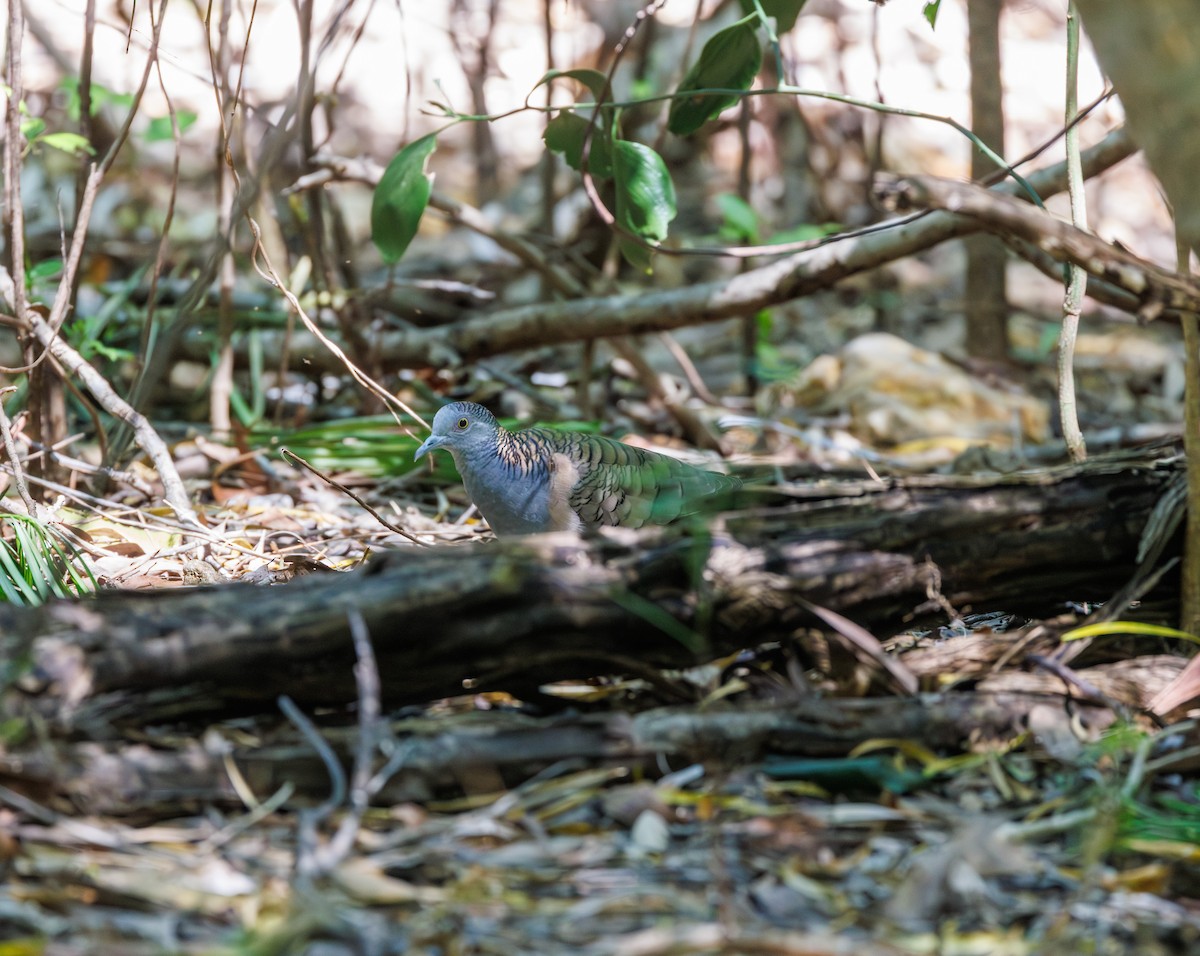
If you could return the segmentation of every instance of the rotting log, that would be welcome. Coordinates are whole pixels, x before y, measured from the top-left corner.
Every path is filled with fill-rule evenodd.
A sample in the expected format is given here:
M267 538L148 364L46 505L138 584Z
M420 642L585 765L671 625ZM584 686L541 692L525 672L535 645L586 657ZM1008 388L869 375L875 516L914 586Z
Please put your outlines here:
M1116 717L1110 709L1077 699L1059 683L1040 675L1015 672L987 687L902 698L836 698L796 694L782 699L727 702L701 709L693 706L658 707L631 714L613 711L536 717L510 710L492 711L484 721L449 715L437 722L424 717L388 721L388 733L405 755L375 801L390 804L487 791L521 782L551 766L609 766L653 776L665 760L675 765L706 760L727 767L750 766L770 757L843 757L865 741L897 738L917 740L932 750L955 752L966 746L1008 741L1037 724L1040 734L1049 735L1057 724L1102 729ZM286 731L265 740L211 743L172 736L167 747L117 738L101 741L43 741L28 752L0 755L0 777L25 792L56 795L51 806L96 815L150 812L158 817L193 811L202 806L241 804L228 768L231 762L247 789L262 799L285 788L303 800L321 799L329 792L329 770L309 743ZM1178 672L1183 659L1150 656L1082 670L1080 679L1102 687L1122 704L1135 707ZM344 763L350 764L356 745L356 726L326 726L321 735Z
M809 485L792 503L772 502L726 516L719 529L617 533L589 541L555 536L388 553L347 574L316 574L273 588L240 584L156 592L102 592L93 599L0 611L0 652L10 661L27 655L34 665L19 686L24 701L77 728L98 720L151 721L177 716L272 709L282 692L306 706L341 706L356 699L347 615L357 609L367 624L378 661L385 705L422 702L485 687L524 693L547 681L622 672L626 661L652 668L686 665L762 641L786 639L816 623L806 602L839 612L882 637L955 608L1053 615L1068 601L1104 601L1129 581L1135 570L1140 536L1165 487L1182 472L1182 460L1174 446L1018 474Z

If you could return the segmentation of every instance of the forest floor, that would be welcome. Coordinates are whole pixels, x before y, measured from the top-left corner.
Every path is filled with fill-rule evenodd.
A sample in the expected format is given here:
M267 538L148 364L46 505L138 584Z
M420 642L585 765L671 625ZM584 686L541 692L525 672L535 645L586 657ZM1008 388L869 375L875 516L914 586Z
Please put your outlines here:
M836 613L765 634L726 634L695 666L664 667L615 634L599 639L611 656L584 673L530 684L518 663L494 685L505 689L421 697L420 667L432 668L455 602L465 617L472 598L452 599L437 615L384 617L389 626L354 630L357 663L338 678L353 691L278 702L227 687L203 708L204 686L171 678L105 690L112 670L129 663L45 672L51 659L44 616L32 656L41 664L17 677L5 697L7 738L0 761L0 953L1189 953L1199 944L1197 731L1190 720L1166 725L1153 712L1155 697L1181 673L1179 643L1160 637L1060 641L1095 608L1065 583L1040 614L1016 616L1011 607L957 609L934 589L941 625L873 620L876 637ZM240 616L255 617L236 582L323 578L388 548L447 553L465 577L476 561L510 553L489 541L450 474L409 471L403 478L365 477L350 454L379 463L409 457L416 440L364 421L277 435L276 442L356 488L405 533L387 530L342 492L274 460L196 439L175 446L213 537L205 561L174 545L169 527L135 526L115 512L78 523L102 556L91 570L109 588L163 591L200 582L233 599L218 605L235 641ZM1046 416L1034 387L986 384L928 353L872 332L838 350L836 373L817 363L766 389L762 407L727 414L725 439L744 456L851 491L847 470L864 484L980 461L960 443L965 433L991 448L984 463L994 476L1045 468ZM1145 384L1145 368L1167 365L1158 336L1116 326L1080 349L1101 357L1084 373L1123 383L1131 407L1164 405ZM293 659L245 665L246 686L298 688L324 666ZM553 545L542 555L562 570L668 544ZM417 647L427 664L383 660L391 646ZM961 385L978 417L966 422L950 403ZM197 625L170 654L182 658L200 648ZM145 604L131 605L144 643L152 637ZM480 661L462 658L459 678L470 688ZM955 416L954 440L936 441L940 423ZM892 435L892 445L874 449L861 435Z

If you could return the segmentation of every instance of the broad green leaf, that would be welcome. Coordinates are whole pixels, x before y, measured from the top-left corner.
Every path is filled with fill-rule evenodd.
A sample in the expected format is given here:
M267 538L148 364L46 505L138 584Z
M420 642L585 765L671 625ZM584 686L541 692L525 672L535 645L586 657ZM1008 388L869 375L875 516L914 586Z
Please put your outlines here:
M748 90L762 64L762 46L755 28L751 23L737 23L716 33L705 45L699 57L678 87L669 112L668 129L679 136L690 134L740 99L736 93L686 95L691 91L707 89Z
M581 68L564 71L556 70L550 70L539 80L534 89L561 77L573 79L579 82L590 90L595 100L599 103L608 80L605 74L593 69Z
M170 115L152 118L144 135L144 139L149 142L167 141L173 138L171 120ZM176 120L181 133L195 123L198 117L196 113L188 110L181 110L176 113Z
M589 124L587 120L573 112L564 110L548 123L542 137L548 149L562 155L569 166L578 171L582 169L582 150ZM588 168L594 178L606 179L612 176L611 149L604 130L598 126L592 132L588 155Z
M436 145L436 134L429 134L403 148L391 161L375 190L371 209L372 240L389 266L399 260L415 236L422 216L431 195L433 177L425 172L426 163Z
M86 138L75 133L64 131L59 132L47 133L37 137L37 142L72 155L78 152L94 155L95 151Z
M661 242L668 235L668 226L677 213L675 190L665 163L655 151L644 144L618 139L613 145L613 176L615 188L615 213L618 224L628 231L650 242ZM619 243L622 253L631 264L650 273L650 251L637 243L626 240Z
M765 16L775 18L777 35L785 33L793 27L806 0L759 0ZM740 0L740 4L744 13L749 14L755 11L754 0Z
M936 28L936 21L938 16L941 0L932 0L929 2L925 3L922 9L922 14L928 22L931 28Z

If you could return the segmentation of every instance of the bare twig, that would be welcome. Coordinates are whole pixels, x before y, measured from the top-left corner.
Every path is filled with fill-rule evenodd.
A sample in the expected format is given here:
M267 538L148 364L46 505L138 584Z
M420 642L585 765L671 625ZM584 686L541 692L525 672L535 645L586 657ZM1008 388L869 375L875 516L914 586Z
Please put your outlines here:
M376 510L350 489L321 472L288 448L280 448L280 455L286 460L299 465L337 490L351 498L385 527L420 546L427 546L423 542L404 529L388 521Z
M324 333L311 318L301 305L296 295L288 288L276 271L262 242L261 230L253 217L246 215L255 240L252 255L252 263L256 272L285 298L308 330L344 367L360 385L383 400L386 406L399 408L426 428L430 427L421 415L376 382L354 363L344 350Z
M1066 664L1054 657L1041 654L1030 654L1024 659L1060 678L1068 688L1078 691L1085 700L1108 707L1118 714L1124 709L1120 703L1107 695L1090 682L1082 678Z
M311 878L321 873L317 836L317 827L344 803L347 790L345 773L333 749L309 717L285 694L278 698L279 708L317 754L324 765L330 781L330 795L321 804L314 808L301 810L298 816L295 864L297 873L302 877Z
M358 717L358 731L349 791L349 811L317 861L323 872L329 872L348 856L352 849L371 797L372 763L381 739L381 681L367 626L360 610L355 608L346 612L357 659L354 669L357 691Z
M677 364L694 392L701 400L710 405L717 406L721 405L720 400L710 391L690 357L674 336L664 332L659 334L659 339Z
M1031 243L1011 236L999 237L1011 252L1030 264L1054 283L1061 284L1063 280L1063 267L1046 253ZM1139 309L1139 301L1134 294L1103 280L1092 277L1087 286L1087 296L1096 302L1109 306L1125 313L1134 314ZM1164 317L1178 317L1178 313L1171 310L1164 310Z
M609 339L609 346L634 369L639 381L650 397L667 408L684 429L689 440L696 446L719 452L723 451L720 440L697 414L669 393L658 373L634 344L626 338Z
M1079 424L1074 380L1073 361L1083 300L1087 286L1087 273L1078 263L1068 263L1069 279L1063 305L1063 319L1059 339L1057 367L1059 410L1063 436L1072 461L1081 461L1086 458L1086 444ZM1072 224L1079 230L1087 230L1087 214L1084 183L1079 154L1078 128L1069 124L1066 135L1066 157L1068 172L1068 187ZM1079 16L1074 0L1069 0L1067 20L1066 122L1071 124L1078 105Z
M278 704L323 759L332 782L331 795L319 807L301 813L296 860L297 873L310 879L329 873L343 861L352 849L372 792L372 761L379 745L381 733L381 682L366 623L360 611L351 608L347 615L357 660L354 670L357 685L359 722L352 775L348 785L344 772L332 749L312 723L288 697L281 697ZM316 826L348 800L349 811L323 849L317 845Z
M24 96L21 60L24 24L23 19L23 4L10 2L8 23L7 78L9 92L6 102L6 133L4 143L4 215L8 229L8 260L11 271L11 287L10 296L14 313L19 323L29 311L24 267L25 263L24 225L20 178L21 156L24 140L21 131L20 107ZM17 368L0 367L0 374L14 374L29 371L37 362Z
M220 123L217 133L216 154L220 159L214 180L218 235L227 239L219 253L217 307L217 354L208 395L209 422L214 434L223 437L231 433L232 423L230 409L233 391L234 355L231 343L233 335L232 298L235 271L231 243L237 198L237 184L232 170L233 128L240 100L233 90L231 73L232 55L230 29L233 5L225 2L220 7L215 50L211 41L208 45L212 92L218 104ZM244 52L249 49L251 25L248 24L243 42ZM211 32L211 19L206 17L206 28ZM248 57L243 55L241 59L243 66Z
M156 59L167 0L161 0L146 64L139 87L123 124L102 160L91 167L84 186L70 246L64 260L63 271L48 319L28 308L24 285L23 259L15 259L12 273L0 277L0 291L9 292L16 313L43 348L42 357L50 353L72 374L77 376L102 407L131 427L139 444L151 459L163 483L164 498L182 523L190 528L200 528L199 522L166 445L148 420L119 396L105 378L76 351L58 336L58 330L66 317L71 300L71 293L78 271L99 186L127 137ZM23 250L23 226L18 188L13 181L17 178L19 158L19 125L16 121L17 102L15 96L10 98L9 135L6 139L6 182L10 188L13 251ZM10 4L10 58L15 55L18 66L21 31L20 4ZM13 76L19 90L19 72Z
M182 139L177 112L162 74L161 62L155 57L155 69L160 91L166 104L172 132L173 152L170 180L171 185L155 259L150 273L145 316L140 343L140 355L145 356L149 353L154 325L159 283L166 260L178 191L182 149ZM151 7L151 22L154 27L154 13Z
M906 665L896 657L885 652L878 640L866 629L836 611L801 598L798 603L842 637L856 658L874 665L889 678L894 689L905 695L915 695L919 689L917 679Z
M17 390L15 386L0 388L0 432L5 450L11 464L12 473L14 482L30 517L35 518L39 517L39 509L37 504L30 493L13 437L10 420L4 408L4 396Z
M72 374L77 376L104 409L130 426L139 445L149 456L163 484L165 500L188 530L199 530L201 525L171 456L169 448L147 418L138 412L116 393L111 384L74 349L59 338L49 322L32 310L27 313L27 319L37 340ZM99 181L89 176L89 185Z
M1200 633L1200 319L1194 311L1183 314L1181 323L1185 348L1185 414L1184 445L1187 462L1187 499L1181 591L1180 628L1194 634ZM1191 249L1177 237L1177 261L1180 271L1190 274Z

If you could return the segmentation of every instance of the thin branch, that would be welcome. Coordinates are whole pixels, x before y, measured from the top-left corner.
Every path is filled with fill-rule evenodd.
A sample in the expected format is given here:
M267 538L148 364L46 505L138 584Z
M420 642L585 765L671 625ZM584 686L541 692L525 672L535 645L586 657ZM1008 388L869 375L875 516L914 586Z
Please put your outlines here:
M1200 633L1200 318L1193 312L1183 314L1181 322L1185 349L1185 415L1184 444L1187 463L1187 502L1181 589L1180 628L1191 633ZM1191 251L1181 238L1177 238L1177 259L1180 270L1190 273Z
M40 511L30 492L12 434L11 423L4 407L4 396L17 391L15 386L0 388L0 438L11 465L13 479L19 494L26 507L28 515L33 518L38 518Z
M1140 303L1138 315L1143 321L1157 318L1168 308L1195 311L1200 310L1200 282L1129 253L1056 217L1007 196L968 184L929 176L914 176L881 183L877 190L882 199L898 209L934 208L976 221L982 227L1000 234L1010 234L1032 243L1058 261L1078 264L1090 275L1105 279L1135 295Z
M300 466L338 491L348 496L370 514L383 526L407 539L416 545L423 547L428 545L403 528L388 521L374 508L352 490L321 472L307 461L287 448L282 446L279 453L284 460Z
M445 361L449 357L472 360L524 348L561 344L633 333L656 332L729 319L750 310L771 307L834 286L838 281L983 228L981 223L965 216L937 212L915 218L895 220L869 233L846 237L730 278L678 288L538 304L504 310L433 329L406 328L380 334L377 351L384 365L417 367ZM1120 128L1083 154L1084 172L1090 178L1133 154L1137 148ZM1065 188L1065 164L1058 164L1029 175L1029 182L1046 197ZM314 369L336 371L341 363L325 354L314 338L297 340L296 347L310 353ZM1012 186L1006 183L982 194L1003 197L1012 195ZM362 173L364 169L347 161L337 167ZM203 343L188 343L183 347L200 350Z
M1078 420L1073 363L1083 300L1087 286L1087 273L1078 263L1068 263L1069 279L1063 305L1063 319L1059 339L1057 366L1058 403L1063 437L1072 460L1081 461L1086 458L1086 444ZM1078 106L1079 15L1074 0L1069 0L1067 17L1066 146L1071 222L1079 230L1087 230L1087 213L1084 183L1079 154L1078 129L1071 123Z
M74 349L58 336L58 330L65 319L71 300L71 290L78 271L99 186L127 137L156 60L167 0L161 0L145 68L125 121L103 159L92 167L86 179L70 246L64 261L63 271L49 316L46 320L29 308L24 291L23 258L14 262L13 274L3 278L4 291L11 291L15 311L42 346L45 354L50 353L70 372L79 378L104 409L131 426L139 445L151 459L163 483L165 500L185 526L198 529L200 524L166 445L148 420L117 394L109 382ZM20 3L11 3L10 8L10 57L14 56L19 67ZM14 233L12 237L14 254L23 247L23 236L15 228L20 219L20 198L15 183L12 187ZM18 123L16 139L12 134L16 102L10 97L9 135L6 139L6 162L14 164L18 158L9 149L20 143ZM6 179L12 181L20 171L18 165L7 165ZM11 77L19 85L19 70ZM18 49L11 47L15 37Z
M372 795L372 761L381 739L381 681L367 626L360 609L352 609L346 614L357 659L354 670L356 680L359 721L353 765L348 794L349 811L323 850L315 855L314 863L319 873L326 874L335 869L351 852Z
M9 2L7 64L7 80L10 91L6 101L6 132L4 144L4 212L9 228L8 245L12 287L11 300L14 313L19 321L29 312L24 268L25 258L23 203L21 195L21 160L24 138L21 132L20 107L24 96L22 68L23 18L23 3ZM32 369L31 365L19 369L0 367L0 374L14 374Z

